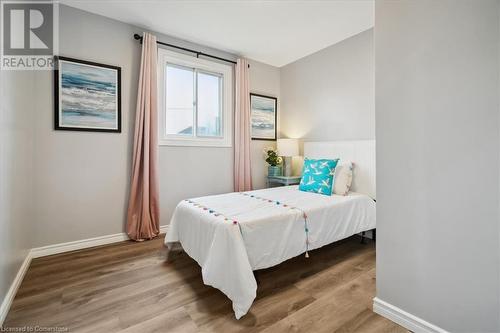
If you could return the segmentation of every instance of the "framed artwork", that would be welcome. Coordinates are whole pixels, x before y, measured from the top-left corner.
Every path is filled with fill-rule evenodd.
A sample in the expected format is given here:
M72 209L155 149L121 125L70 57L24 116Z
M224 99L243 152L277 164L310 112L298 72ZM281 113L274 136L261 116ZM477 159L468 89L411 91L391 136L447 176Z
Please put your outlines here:
M107 65L64 57L55 57L54 76L54 118L56 130L109 132L121 132L121 67Z
M277 98L273 97L250 93L251 117L251 138L254 140L276 140L277 136Z

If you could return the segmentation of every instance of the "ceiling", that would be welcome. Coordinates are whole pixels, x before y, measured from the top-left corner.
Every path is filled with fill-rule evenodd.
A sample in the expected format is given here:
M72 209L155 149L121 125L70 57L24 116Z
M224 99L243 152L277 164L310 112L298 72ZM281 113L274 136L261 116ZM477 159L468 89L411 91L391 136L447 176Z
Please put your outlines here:
M275 66L280 67L368 29L374 26L374 0L247 0L168 0L164 1L112 0L62 0L65 4L147 29L236 54Z

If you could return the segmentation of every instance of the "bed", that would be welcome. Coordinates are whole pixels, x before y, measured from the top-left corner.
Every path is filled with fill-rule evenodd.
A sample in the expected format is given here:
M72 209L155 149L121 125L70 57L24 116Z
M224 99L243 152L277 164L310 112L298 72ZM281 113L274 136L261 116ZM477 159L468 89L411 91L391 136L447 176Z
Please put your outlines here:
M220 290L231 300L236 318L240 318L247 313L256 296L257 284L252 271L271 267L299 255L309 255L309 251L367 230L375 229L375 172L375 149L374 140L363 141L304 143L304 155L313 158L331 158L338 157L352 160L355 164L352 191L346 196L334 195L330 196L300 191L297 186L288 186L252 191L231 193L187 199L178 204L174 212L165 240L166 246L171 250L180 245L187 254L199 263L202 269L203 282Z

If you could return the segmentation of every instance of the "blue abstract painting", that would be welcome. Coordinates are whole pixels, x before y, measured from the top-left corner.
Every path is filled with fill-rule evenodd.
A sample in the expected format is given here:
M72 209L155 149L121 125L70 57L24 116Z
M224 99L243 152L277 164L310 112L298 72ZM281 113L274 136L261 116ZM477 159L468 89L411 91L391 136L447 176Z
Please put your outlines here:
M118 88L119 80L119 73L116 69L103 67L63 60L59 60L59 97L58 123L59 129L63 129L68 128L72 129L93 130L119 130L119 92Z
M250 94L251 114L251 133L252 139L271 140L276 140L276 136L277 98L254 94Z

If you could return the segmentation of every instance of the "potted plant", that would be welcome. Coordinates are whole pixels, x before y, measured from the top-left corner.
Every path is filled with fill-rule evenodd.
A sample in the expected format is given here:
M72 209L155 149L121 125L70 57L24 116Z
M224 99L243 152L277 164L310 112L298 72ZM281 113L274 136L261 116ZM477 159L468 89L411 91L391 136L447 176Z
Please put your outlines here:
M269 165L268 168L268 176L281 176L282 174L282 169L281 165L282 163L282 159L278 154L277 150L273 147L269 147L264 150L265 160Z

